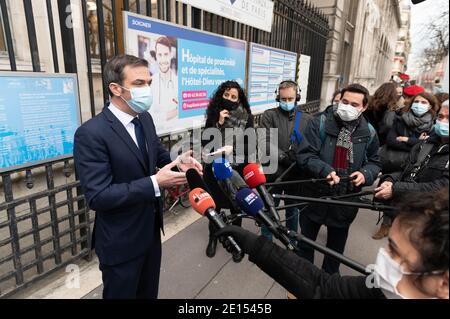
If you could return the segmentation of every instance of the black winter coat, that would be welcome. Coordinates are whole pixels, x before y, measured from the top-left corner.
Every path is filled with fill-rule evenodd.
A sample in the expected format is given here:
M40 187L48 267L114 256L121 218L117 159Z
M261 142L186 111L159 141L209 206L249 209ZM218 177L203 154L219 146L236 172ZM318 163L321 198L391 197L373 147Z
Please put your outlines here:
M332 168L337 140L340 131L340 127L334 116L333 112L325 112L326 118L324 125L326 136L323 144L320 134L321 114L311 120L305 132L303 141L300 145L297 155L297 162L301 171L309 175L309 178L325 178L336 169ZM354 157L354 162L350 169L350 173L359 171L365 176L365 185L354 188L353 192L359 192L362 186L369 186L373 184L377 177L381 169L381 165L378 154L379 143L376 133L369 130L368 124L364 117L361 117L361 121L352 136ZM310 219L317 223L340 228L349 227L355 218L357 213L357 208L340 206L342 207L318 204L309 204L301 213L306 214ZM319 198L317 197L335 195L335 190L326 183L311 183L302 185L302 196Z
M363 114L366 119L375 129L378 134L379 141L380 145L386 144L385 143L388 132L384 129L384 123L383 123L385 115L387 111L387 106L384 107L379 110L371 110L367 109Z
M380 181L389 181L393 182L393 199L396 200L408 193L413 192L419 193L422 192L434 192L449 185L449 146L448 142L444 143L438 135L434 134L427 139L413 147L405 164L402 172L395 173L383 176ZM427 144L434 144L429 157L421 166L420 170L413 174L421 149Z
M206 184L209 189L209 192L214 199L218 212L222 209L230 209L232 206L228 198L222 191L218 185L215 177L212 170L212 164L203 164L204 173L203 178ZM243 164L233 165L233 169L234 169L242 176L243 169L247 163L241 163ZM247 123L245 129L254 127L254 117L251 113L248 118ZM203 147L213 140L206 140L202 138L201 143ZM215 127L215 123L211 123L207 122L205 128ZM245 150L248 155L248 146L245 146ZM211 152L215 151L215 149L212 149ZM235 149L237 148L233 145ZM244 140L247 142L247 139Z
M296 161L295 156L297 145L291 141L291 136L294 130L297 112L300 109L290 112L285 111L278 107L272 109L266 110L261 117L259 127L266 129L265 139L260 141L260 143L265 143L267 152L273 153L272 147L278 147L278 171L274 174L267 175L267 179L269 182L273 181L283 173L290 165ZM299 128L301 135L303 135L308 123L313 118L309 113L302 112ZM283 180L285 181L290 180L300 179L300 172L296 169L292 169ZM271 141L270 128L278 128L278 141Z
M418 143L422 141L418 138L422 134L409 128L405 123L401 116L396 116L392 127L388 133L386 143L389 148L392 149L406 152L410 152L413 147ZM404 136L409 138L408 142L400 142L395 139L400 136Z
M273 243L261 235L249 253L249 260L254 263L262 270L299 299L386 299L381 290L377 288L369 288L366 284L367 276L341 276L338 274L331 275L313 265L312 263L292 252L282 248Z

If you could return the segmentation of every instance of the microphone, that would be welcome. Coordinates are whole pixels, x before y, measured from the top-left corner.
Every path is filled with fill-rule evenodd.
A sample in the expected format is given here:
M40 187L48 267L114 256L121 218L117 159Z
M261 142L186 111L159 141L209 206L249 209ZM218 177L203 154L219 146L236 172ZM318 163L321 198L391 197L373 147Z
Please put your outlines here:
M210 221L214 223L217 228L222 229L227 226L220 216L215 210L216 206L214 201L210 195L210 194L201 188L194 188L189 194L189 199L193 209L201 215L207 217ZM239 254L242 254L242 250L233 238L232 236L227 236L228 241L232 246L234 251Z
M264 174L261 166L255 163L251 163L246 166L243 171L245 181L249 187L253 189L257 189L270 213L279 224L280 222L280 218L277 211L276 211L274 202L273 198L264 185L266 182L266 178Z
M206 192L210 192L210 191L203 179L200 175L196 169L191 168L186 171L186 178L190 189L192 190L196 188L200 188L206 191Z
M240 211L235 199L238 191L243 188L247 188L247 185L240 175L232 168L228 160L224 158L219 158L214 160L212 167L213 174L216 177L218 186L227 197L232 205L235 211Z
M281 241L289 250L297 250L291 243L288 237L281 233L278 228L278 225L274 223L272 219L263 212L264 204L257 194L248 188L244 188L239 191L236 196L236 201L242 210L244 212L248 215L257 218L265 224L275 237Z

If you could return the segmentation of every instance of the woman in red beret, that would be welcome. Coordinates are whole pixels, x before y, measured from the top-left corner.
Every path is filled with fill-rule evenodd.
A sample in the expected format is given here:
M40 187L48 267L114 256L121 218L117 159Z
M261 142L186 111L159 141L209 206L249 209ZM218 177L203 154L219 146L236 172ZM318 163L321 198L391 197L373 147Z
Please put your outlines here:
M404 88L404 94L408 96L409 97L414 97L419 94L425 92L425 90L423 87L416 85L412 85Z

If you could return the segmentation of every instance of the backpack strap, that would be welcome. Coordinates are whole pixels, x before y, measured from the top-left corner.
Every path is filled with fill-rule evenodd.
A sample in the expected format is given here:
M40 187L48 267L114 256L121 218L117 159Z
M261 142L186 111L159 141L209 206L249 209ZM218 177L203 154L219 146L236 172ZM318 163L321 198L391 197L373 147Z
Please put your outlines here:
M368 123L368 125L370 133L370 137L368 145L369 143L370 145L373 141L373 140L377 134L376 130L375 129L372 125L373 124Z
M324 144L326 137L325 125L326 117L326 116L323 112L320 116L320 125L319 132L322 146Z
M302 112L300 111L299 111L296 113L294 129L290 138L292 144L293 143L300 144L301 140L302 142L303 137L300 131L300 125L302 116Z
M377 134L377 133L374 127L368 122L367 122L370 134L370 137L368 143L366 143L364 154L364 158L363 165L367 164L368 162L367 152L368 146L372 143L374 139Z

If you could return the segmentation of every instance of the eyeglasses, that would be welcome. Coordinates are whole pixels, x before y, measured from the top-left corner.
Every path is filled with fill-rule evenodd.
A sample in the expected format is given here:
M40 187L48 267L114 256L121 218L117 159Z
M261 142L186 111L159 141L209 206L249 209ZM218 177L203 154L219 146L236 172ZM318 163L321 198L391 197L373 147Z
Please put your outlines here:
M438 275L442 275L447 271L443 270L436 270L432 271L418 271L408 272L404 274L408 275L421 276L419 277L425 276Z

